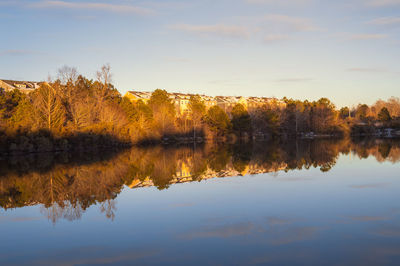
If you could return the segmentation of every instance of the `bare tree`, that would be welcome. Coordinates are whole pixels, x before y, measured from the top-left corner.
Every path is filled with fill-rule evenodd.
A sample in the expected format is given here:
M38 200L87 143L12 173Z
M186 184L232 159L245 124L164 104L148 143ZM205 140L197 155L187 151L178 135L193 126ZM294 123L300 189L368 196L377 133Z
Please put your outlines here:
M125 126L128 122L126 116L126 115L120 107L115 104L111 103L107 103L101 108L99 114L99 118L100 122L104 123L111 126L115 128L120 129Z
M396 117L400 117L400 98L396 97L392 97L385 101L381 99L380 99L377 101L375 103L370 109L373 116L377 118L378 114L382 108L387 108L391 116Z
M70 110L72 117L72 123L74 128L79 130L83 128L88 127L93 123L94 119L93 108L95 105L91 98L85 97L80 98L82 99L77 99L70 103Z
M64 65L64 66L59 69L58 68L58 73L57 77L59 81L59 85L60 89L59 90L64 102L68 102L73 100L72 97L74 93L75 89L75 86L79 76L77 69L75 67L71 67Z
M61 84L65 85L69 83L71 83L75 84L78 78L79 74L76 68L74 67L70 67L66 65L65 65L57 70L58 78L61 82Z
M112 81L112 77L110 64L106 64L101 67L101 68L96 74L97 79L98 83L99 81L100 87L98 91L98 96L97 94L99 104L102 105L109 94L109 87Z

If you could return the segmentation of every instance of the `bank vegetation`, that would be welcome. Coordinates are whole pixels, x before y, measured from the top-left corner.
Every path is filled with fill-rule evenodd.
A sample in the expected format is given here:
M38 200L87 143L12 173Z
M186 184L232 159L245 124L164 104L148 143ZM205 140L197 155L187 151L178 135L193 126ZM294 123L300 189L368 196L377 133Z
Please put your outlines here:
M326 137L339 137L347 135L360 136L372 135L382 137L394 137L400 131L400 98L391 98L387 101L380 100L371 106L361 104L354 108L345 107L338 109L329 99L323 98L317 101L301 101L283 98L285 105L264 104L249 111L244 105L237 103L228 114L218 105L207 108L200 96L192 95L189 101L189 112L184 115L178 115L173 102L166 91L158 89L153 92L148 102L139 101L133 102L122 96L112 84L111 66L105 65L97 73L95 79L89 79L79 74L75 68L64 67L59 70L56 78L43 83L39 88L29 94L25 94L18 90L0 92L0 153L17 153L112 147L136 144L163 142L188 142L209 140L222 141L231 141L237 139L262 139L299 137L303 138Z

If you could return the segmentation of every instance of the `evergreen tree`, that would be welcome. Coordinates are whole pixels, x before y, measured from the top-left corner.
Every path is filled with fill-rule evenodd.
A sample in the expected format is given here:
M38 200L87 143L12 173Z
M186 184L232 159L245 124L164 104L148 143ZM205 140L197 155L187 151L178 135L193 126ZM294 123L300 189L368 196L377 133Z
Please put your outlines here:
M357 119L361 120L365 120L367 118L369 110L369 106L365 104L361 104L357 107L356 112L356 114L355 115Z
M378 119L383 122L387 122L392 120L390 119L392 119L390 114L387 108L385 107L383 107L380 111L378 115Z
M349 117L350 117L350 109L348 107L344 107L340 109L339 114L339 115L341 119L345 119Z
M218 106L212 106L207 112L205 120L210 130L217 135L222 136L230 132L232 125L230 121L228 116L223 109Z
M245 132L250 133L252 129L251 124L251 120L250 116L248 112L242 104L236 104L233 108L231 113L232 117L232 120L231 120L233 128L240 136Z

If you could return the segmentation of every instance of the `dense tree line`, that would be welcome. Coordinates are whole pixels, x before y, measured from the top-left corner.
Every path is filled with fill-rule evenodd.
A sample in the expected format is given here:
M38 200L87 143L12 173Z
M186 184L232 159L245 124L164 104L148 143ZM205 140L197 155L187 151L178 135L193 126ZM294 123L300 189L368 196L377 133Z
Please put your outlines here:
M400 99L395 97L390 97L387 101L381 100L376 101L373 105L369 106L366 104L359 104L358 106L351 108L345 107L341 108L339 112L341 119L345 120L351 127L351 134L359 136L360 135L382 135L385 129L390 128L397 130L400 130Z
M189 103L190 112L178 116L173 101L165 90L157 90L152 93L150 100L146 103L142 101L132 102L120 94L112 84L110 65L105 65L97 72L95 81L78 74L76 68L64 67L59 70L56 79L44 83L32 93L24 94L17 90L0 93L0 136L2 140L1 150L19 150L23 151L40 150L44 143L51 149L64 149L71 146L72 138L75 146L81 136L85 139L80 142L93 143L93 138L104 142L123 143L136 143L148 141L172 140L176 138L194 140L198 138L230 139L255 137L298 136L318 134L334 136L343 135L367 125L375 128L378 122L380 127L399 127L400 103L399 98L392 98L387 101L380 100L371 106L363 104L351 109L347 107L337 110L334 104L325 98L312 102L295 100L284 98L285 107L274 103L261 105L256 108L249 108L239 103L233 106L231 111L227 113L217 105L207 109L200 96L191 96Z

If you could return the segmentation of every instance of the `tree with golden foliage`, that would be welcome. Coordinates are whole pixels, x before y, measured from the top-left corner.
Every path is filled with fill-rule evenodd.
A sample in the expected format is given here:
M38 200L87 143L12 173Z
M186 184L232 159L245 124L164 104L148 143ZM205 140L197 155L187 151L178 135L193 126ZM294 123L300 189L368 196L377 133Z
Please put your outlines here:
M39 123L42 128L45 128L51 131L59 131L64 124L65 120L65 110L60 98L56 90L48 83L43 83L41 87L34 92L33 97L33 103L35 112L36 112Z
M174 127L175 113L175 107L173 101L169 97L168 93L164 90L156 89L152 94L148 104L152 111L156 124L159 128L159 134L163 135L172 133Z
M196 95L190 97L189 104L190 116L192 121L193 129L193 138L196 139L196 132L201 124L206 112L206 107L203 100L202 100L200 96Z

